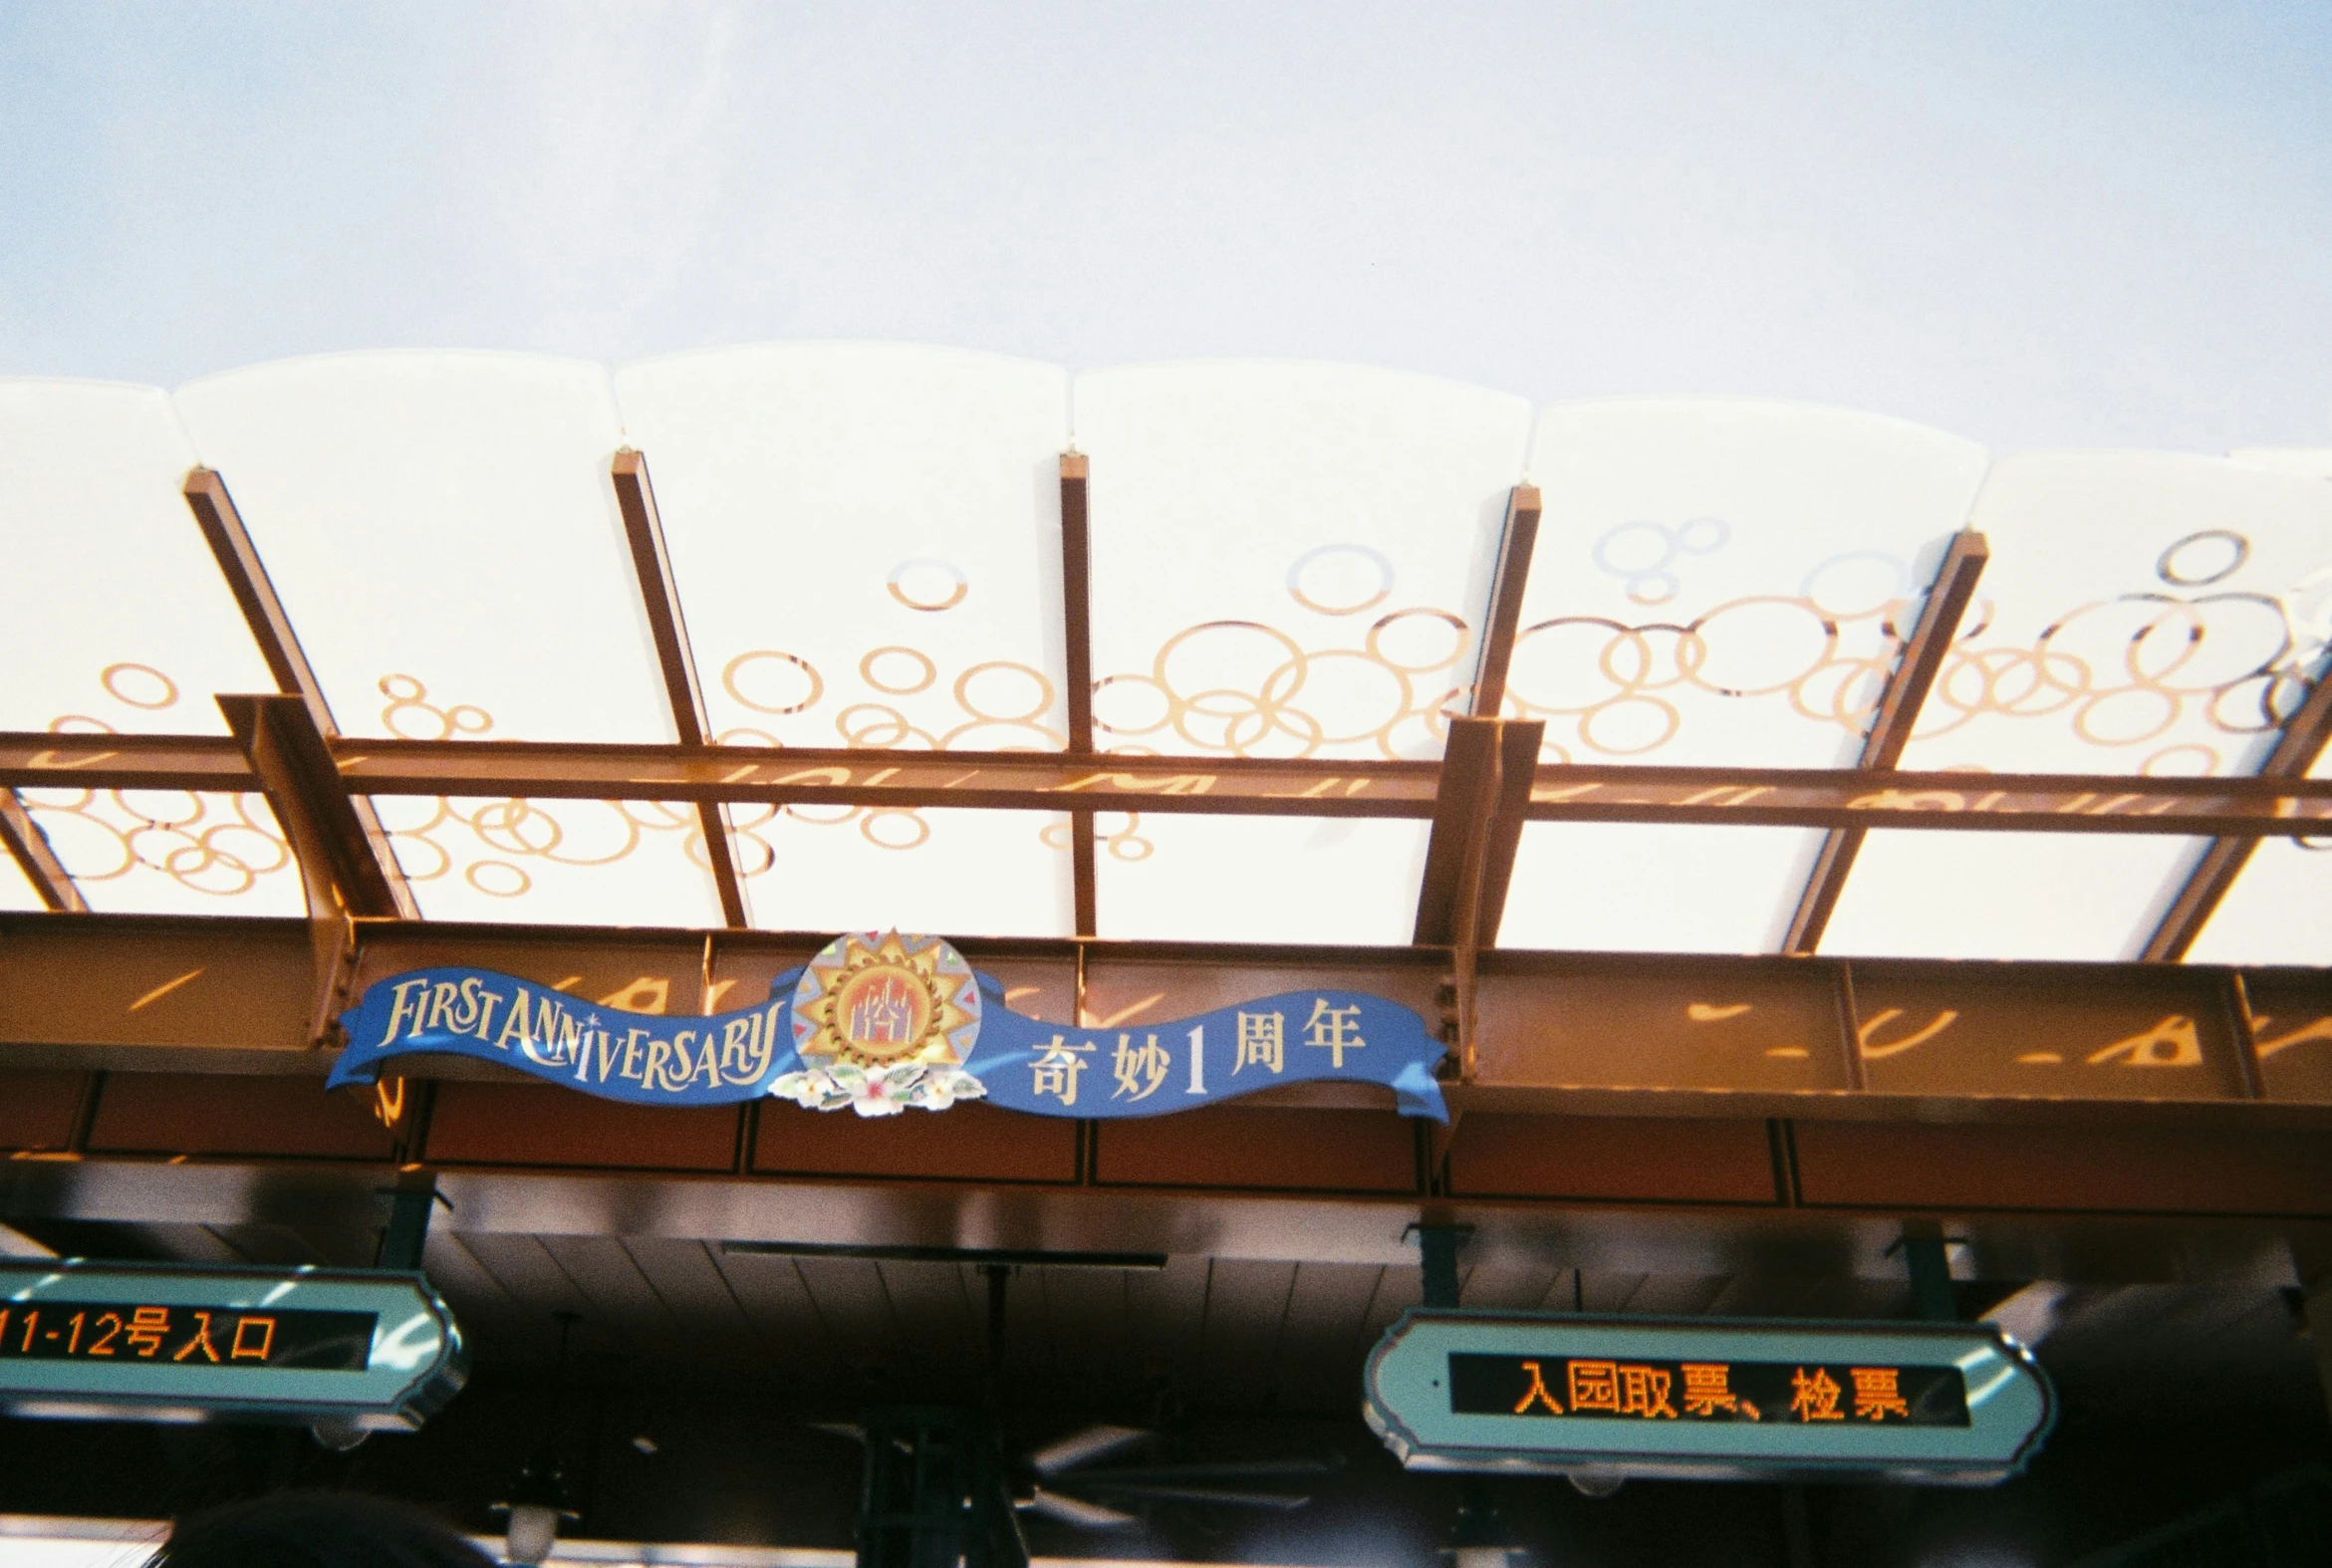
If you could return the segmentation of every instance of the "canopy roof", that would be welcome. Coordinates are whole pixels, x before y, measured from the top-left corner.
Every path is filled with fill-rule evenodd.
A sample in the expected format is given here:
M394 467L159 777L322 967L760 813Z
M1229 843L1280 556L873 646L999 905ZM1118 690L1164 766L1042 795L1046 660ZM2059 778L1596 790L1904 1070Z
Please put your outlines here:
M1381 369L1231 361L1090 372L910 346L812 344L727 349L629 366L471 353L370 353L263 365L164 391L74 382L0 381L0 730L221 736L215 693L303 689L348 742L335 755L361 796L364 740L568 742L908 752L1101 752L1320 762L1271 814L1092 810L1090 842L1068 809L392 794L370 797L412 908L432 919L1069 935L1178 939L1401 943L1419 932L1431 815L1304 815L1391 763L1438 760L1458 715L1544 723L1533 801L1560 799L1568 765L2060 773L2141 778L2323 771L2321 682L2332 633L2332 452L1991 454L1964 439L1879 415L1763 400L1641 397L1552 404ZM2159 832L1878 831L1841 858L1817 825L1539 820L1534 806L1485 928L1510 946L1737 952L1813 946L1844 954L2332 962L2332 858L2293 838L2265 838L2200 907L2180 899L2209 867L2211 840ZM19 770L17 799L87 907L125 913L301 914L301 875L258 792L54 787ZM31 850L12 840L0 910L57 902ZM282 617L274 629L215 554L241 540ZM185 493L197 470L223 481L224 535ZM2093 789L2062 808L2069 820L2124 808ZM1925 625L1937 649L1924 672L1905 653Z

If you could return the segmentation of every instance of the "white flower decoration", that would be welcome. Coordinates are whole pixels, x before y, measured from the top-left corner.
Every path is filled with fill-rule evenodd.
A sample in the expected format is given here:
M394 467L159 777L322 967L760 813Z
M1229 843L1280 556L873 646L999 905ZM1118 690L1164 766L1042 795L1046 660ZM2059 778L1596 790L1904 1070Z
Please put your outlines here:
M910 1107L933 1111L944 1110L957 1101L984 1098L985 1090L977 1078L957 1067L907 1063L865 1068L848 1062L825 1067L813 1067L782 1075L769 1085L768 1093L813 1110L836 1111L847 1106L864 1118L896 1115Z

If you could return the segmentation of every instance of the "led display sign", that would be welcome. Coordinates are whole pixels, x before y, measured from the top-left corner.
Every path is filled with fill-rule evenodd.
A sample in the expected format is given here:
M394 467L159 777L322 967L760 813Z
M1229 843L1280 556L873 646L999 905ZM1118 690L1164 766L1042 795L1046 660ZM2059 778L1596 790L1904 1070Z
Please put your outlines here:
M2052 1390L2025 1350L1988 1325L1821 1324L1711 1320L1546 1318L1494 1313L1411 1311L1387 1334L1368 1364L1366 1413L1372 1425L1410 1468L1550 1471L1588 1475L1761 1478L1858 1474L1940 1483L1985 1484L2013 1474L2036 1452L2053 1420Z
M280 1270L59 1261L0 1265L0 1410L10 1415L174 1421L247 1420L330 1424L344 1432L414 1429L458 1390L466 1374L466 1353L451 1315L418 1273L314 1269Z

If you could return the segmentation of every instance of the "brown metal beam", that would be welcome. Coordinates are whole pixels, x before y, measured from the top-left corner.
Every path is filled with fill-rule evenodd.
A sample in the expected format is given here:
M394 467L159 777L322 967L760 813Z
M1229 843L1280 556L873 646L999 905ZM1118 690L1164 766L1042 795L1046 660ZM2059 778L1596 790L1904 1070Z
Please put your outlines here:
M327 740L340 734L326 697L221 475L207 467L195 467L187 476L182 491L280 692L298 697L308 711L312 727ZM417 917L417 906L396 864L389 840L370 801L359 797L350 802L374 860L386 877L396 914L407 918Z
M1517 485L1511 490L1478 653L1469 711L1475 716L1497 717L1501 707L1541 516L1541 491L1534 485Z
M1478 967L1481 950L1494 945L1524 819L1544 723L1463 717L1451 719L1415 925L1416 944L1449 947L1456 1051L1461 1081L1471 1083L1475 1077L1478 1029Z
M709 740L706 713L645 455L627 446L616 453L611 467L613 481L677 739L682 746L699 747ZM725 923L734 929L750 924L725 816L718 802L697 802L700 831Z
M2248 862L2258 837L2220 837L2206 848L2143 947L2142 958L2159 962L2183 959ZM2319 668L2299 709L2285 724L2257 776L2273 779L2302 779L2316 764L2332 737L2332 659Z
M1094 752L1090 604L1089 457L1074 451L1062 454L1059 467L1064 642L1069 751L1080 755ZM1095 813L1089 808L1070 812L1075 931L1081 935L1098 935L1098 915Z
M1524 823L1544 722L1463 718L1452 720L1421 888L1414 940L1425 945L1447 945L1460 940L1465 886L1474 888L1473 939L1482 947L1494 945Z
M1857 764L1864 771L1893 771L1902 756L1989 557L1984 535L1964 528L1950 540L1898 661L1889 678ZM1842 895L1864 839L1863 828L1831 829L1794 912L1783 946L1785 953L1814 952Z
M46 835L12 790L0 789L0 842L49 910L60 913L87 914L90 907L47 841Z
M1487 829L1488 808L1497 784L1498 722L1491 718L1451 719L1439 775L1413 938L1420 945L1448 945L1456 939L1470 863L1478 869L1480 840Z
M1484 948L1495 946L1529 806L1544 730L1544 721L1503 721L1500 734L1499 781L1485 838L1476 940Z
M216 700L250 769L290 842L309 893L312 917L332 910L352 916L398 917L400 914L386 871L376 857L325 739L316 727L306 704L297 695L220 695Z
M1438 791L1439 762L1351 759L1169 758L1026 752L947 752L334 738L325 742L347 789L369 795L475 796L1062 811L1090 801L1096 810L1431 820ZM1765 769L1563 764L1535 768L1526 820L2247 837L2286 837L2332 823L2332 779ZM0 788L253 790L259 781L231 738L0 732Z
M1496 951L1479 954L1478 1069L1462 1097L1469 1114L1507 1110L1619 1116L1795 1117L1832 1121L2055 1123L2060 1126L2332 1127L2322 1087L2332 1069L2332 976L2321 970L2231 970L2209 966ZM34 914L0 915L0 1068L282 1075L323 1071L284 995L306 977L300 921ZM1448 957L1432 947L1342 948L962 937L966 958L1029 998L1014 1004L1047 1017L1069 1018L1082 951L1091 1013L1155 1024L1231 999L1311 986L1365 989L1432 1017ZM692 991L704 970L703 931L358 920L354 964L360 984L440 962L464 961L565 986L610 1005L660 980L676 995ZM731 997L753 997L822 944L826 933L721 932L708 972ZM1345 1084L1276 1092L1283 1105L1386 1106L1384 1091ZM422 1076L519 1081L498 1065L443 1060L415 1068ZM2239 975L2253 1013L2249 1040L2224 1003ZM1834 1004L1849 978L1860 1006L1855 1019ZM2332 1187L2319 1179L2308 1199L2332 1215ZM2259 1083L2245 1084L2240 1055L2257 1055Z
M297 694L218 695L217 703L290 844L302 879L311 944L311 979L307 1039L320 1044L330 1037L354 960L354 921L357 916L395 918L401 914L396 889L376 850L308 705Z

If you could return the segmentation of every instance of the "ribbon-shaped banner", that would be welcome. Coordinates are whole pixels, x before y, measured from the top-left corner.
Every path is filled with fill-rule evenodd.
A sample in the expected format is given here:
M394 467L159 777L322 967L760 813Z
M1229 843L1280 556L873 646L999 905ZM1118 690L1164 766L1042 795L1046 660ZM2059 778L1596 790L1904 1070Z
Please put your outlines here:
M341 1018L349 1043L327 1081L331 1087L375 1081L387 1061L410 1055L451 1054L500 1063L603 1098L663 1107L713 1106L773 1095L812 1109L877 1116L976 1099L1030 1114L1103 1119L1157 1115L1209 1104L1280 1084L1342 1080L1386 1085L1403 1115L1447 1119L1434 1071L1445 1051L1413 1009L1383 997L1345 990L1293 990L1193 1016L1130 1028L1093 1029L1047 1023L1007 1008L996 980L973 973L948 944L935 938L867 932L839 938L806 967L779 975L761 1005L702 1016L650 1015L600 1005L500 972L459 966L423 968L380 980Z

